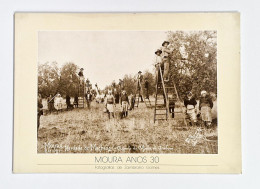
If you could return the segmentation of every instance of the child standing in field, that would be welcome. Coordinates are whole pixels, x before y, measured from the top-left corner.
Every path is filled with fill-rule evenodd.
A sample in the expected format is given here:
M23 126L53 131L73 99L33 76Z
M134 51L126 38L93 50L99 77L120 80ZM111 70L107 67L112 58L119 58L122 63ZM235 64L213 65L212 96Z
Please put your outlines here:
M184 106L185 104L187 114L189 118L191 121L191 123L193 126L196 125L197 121L197 116L195 107L197 103L192 93L193 92L189 92L187 95L187 96L184 101Z
M112 93L112 90L109 90L105 100L105 108L107 109L108 115L109 120L110 118L110 114L112 114L113 119L114 117L114 113L115 99Z
M199 103L199 108L201 112L201 118L204 123L208 128L211 124L212 120L211 110L213 106L213 103L211 99L205 90L201 91L201 97Z

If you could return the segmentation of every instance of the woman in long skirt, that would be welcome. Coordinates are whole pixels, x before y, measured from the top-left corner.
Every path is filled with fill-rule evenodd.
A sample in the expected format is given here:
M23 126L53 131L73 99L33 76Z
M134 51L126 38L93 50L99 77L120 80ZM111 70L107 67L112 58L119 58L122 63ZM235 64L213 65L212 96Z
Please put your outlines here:
M208 96L206 91L201 91L201 96L199 104L199 108L201 112L201 118L203 122L204 122L207 127L209 127L210 126L212 121L211 110L213 106L213 103L210 97Z

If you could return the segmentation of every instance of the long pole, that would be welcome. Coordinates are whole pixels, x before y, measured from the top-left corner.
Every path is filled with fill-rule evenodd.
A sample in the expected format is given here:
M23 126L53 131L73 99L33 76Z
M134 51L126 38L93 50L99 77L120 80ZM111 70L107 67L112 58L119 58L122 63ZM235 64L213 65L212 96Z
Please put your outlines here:
M57 95L58 93L51 99L51 100L46 103L48 103L54 99Z

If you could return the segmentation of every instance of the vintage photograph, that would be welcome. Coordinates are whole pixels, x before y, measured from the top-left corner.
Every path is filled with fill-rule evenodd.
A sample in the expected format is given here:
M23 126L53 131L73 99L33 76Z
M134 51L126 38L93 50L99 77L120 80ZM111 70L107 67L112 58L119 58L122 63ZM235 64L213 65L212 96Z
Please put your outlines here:
M176 154L218 154L217 87L217 31L206 30L200 31L171 31L38 31L38 74L37 133L37 153L143 153Z

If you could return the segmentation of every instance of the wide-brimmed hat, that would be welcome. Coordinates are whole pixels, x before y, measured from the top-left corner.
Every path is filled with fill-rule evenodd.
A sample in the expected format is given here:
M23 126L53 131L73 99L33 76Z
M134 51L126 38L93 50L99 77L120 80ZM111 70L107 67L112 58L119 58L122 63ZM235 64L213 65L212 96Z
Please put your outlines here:
M159 49L158 48L155 52L156 55L159 51L160 54L163 52Z
M84 68L80 68L80 70L84 70Z
M162 44L163 47L166 42L169 46L170 42L168 41L164 41Z
M142 73L140 70L138 73Z

